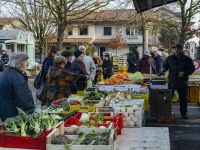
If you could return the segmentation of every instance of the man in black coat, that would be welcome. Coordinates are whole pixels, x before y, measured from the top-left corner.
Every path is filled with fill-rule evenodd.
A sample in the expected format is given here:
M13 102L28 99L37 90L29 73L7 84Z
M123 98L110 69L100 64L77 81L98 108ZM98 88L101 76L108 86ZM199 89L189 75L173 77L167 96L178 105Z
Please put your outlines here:
M169 77L168 75L169 83L169 88L173 89L173 93L176 89L178 93L180 100L180 111L183 119L188 119L187 115L187 101L188 85L188 81L189 75L190 75L195 71L195 67L193 63L191 58L183 54L183 49L182 45L178 44L174 47L175 49L175 53L167 58L164 63L164 72L168 70L169 70Z
M137 51L137 47L134 47L131 53L130 52L127 59L128 65L128 72L131 73L135 73L137 71L138 61L138 55L139 55Z

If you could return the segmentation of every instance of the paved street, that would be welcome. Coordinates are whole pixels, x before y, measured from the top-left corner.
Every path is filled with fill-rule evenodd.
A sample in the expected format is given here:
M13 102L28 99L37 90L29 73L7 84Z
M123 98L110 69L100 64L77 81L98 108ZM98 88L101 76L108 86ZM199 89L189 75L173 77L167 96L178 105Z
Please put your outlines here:
M172 111L173 109L174 117L175 117L172 124L156 124L152 121L148 121L147 126L160 127L169 127L170 136L171 150L199 150L200 148L200 115L199 117L200 111L200 106L196 104L189 104L188 108L189 120L182 120L179 111L179 107L177 104L173 104Z

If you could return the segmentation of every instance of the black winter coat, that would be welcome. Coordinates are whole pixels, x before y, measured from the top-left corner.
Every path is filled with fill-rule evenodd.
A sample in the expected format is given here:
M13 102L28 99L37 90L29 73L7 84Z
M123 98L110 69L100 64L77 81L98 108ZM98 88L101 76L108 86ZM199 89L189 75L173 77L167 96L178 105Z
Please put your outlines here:
M195 71L195 67L193 63L191 58L183 54L182 55L178 57L175 54L168 57L167 58L164 63L164 71L170 70L169 71L169 77L168 75L169 83L169 87L174 89L178 89L187 87L188 85L188 79L189 75L190 75ZM180 72L184 72L184 73L183 77L178 77L178 73Z
M74 86L72 90L71 88L73 94L74 93L77 91L81 91L85 90L86 86L87 86L87 82L86 78L79 78L76 82L75 88ZM76 60L74 60L71 65L71 71L74 73L81 75L85 75L84 70L83 71L81 67Z
M103 71L104 76L110 77L112 74L112 72L113 64L111 60L104 60L102 65Z
M18 113L17 107L21 109L25 112L28 113L32 113L34 110L34 104L32 94L29 88L28 83L28 78L17 69L15 68L9 67L1 74L0 79L0 117L3 121L4 120L9 117L14 117L19 114Z
M133 73L135 73L137 71L137 67L138 63L137 57L134 53L130 53L127 59L128 65L128 72Z

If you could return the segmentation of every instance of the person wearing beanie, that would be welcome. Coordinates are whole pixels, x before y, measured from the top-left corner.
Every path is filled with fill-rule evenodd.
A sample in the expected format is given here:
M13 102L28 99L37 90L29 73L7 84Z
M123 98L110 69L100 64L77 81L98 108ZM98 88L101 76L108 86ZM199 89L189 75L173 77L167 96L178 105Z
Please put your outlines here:
M47 92L47 99L45 103L47 106L51 104L52 101L58 99L62 98L66 98L71 95L71 86L73 83L74 82L79 79L86 79L86 75L73 73L69 72L64 69L66 62L66 58L60 55L56 56L55 55L53 66L50 66L49 71L48 69L47 80L48 89Z
M148 50L144 50L144 54L142 59L140 60L139 64L139 68L138 68L141 73L146 74L152 74L156 73L156 66L155 62L151 56L150 51Z
M78 79L76 82L76 86L73 89L73 93L77 93L75 92L80 91L86 90L85 89L87 85L87 80L89 78L88 74L86 70L85 64L83 62L84 57L84 53L81 51L78 50L74 52L75 59L73 61L71 65L71 70L74 74L75 73L82 75L87 76L87 79Z

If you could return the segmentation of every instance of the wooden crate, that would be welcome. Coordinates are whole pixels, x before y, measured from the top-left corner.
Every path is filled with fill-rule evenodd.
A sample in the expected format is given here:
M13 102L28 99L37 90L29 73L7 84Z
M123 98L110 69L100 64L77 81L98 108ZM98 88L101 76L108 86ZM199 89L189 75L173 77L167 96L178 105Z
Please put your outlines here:
M200 85L198 84L193 84L195 85L190 85L188 88L188 101L194 103L200 103Z
M103 150L101 149L106 150L114 150L114 140L115 130L112 129L111 132L109 140L109 145L72 145L68 148L71 150ZM61 134L59 133L58 129L54 129L51 134L46 138L48 138L47 143L47 150L66 150L66 146L65 145L61 145L51 144L51 141L57 136ZM106 130L104 129L92 129L82 128L81 131L84 132L89 132L93 131L98 132L102 132ZM65 135L68 137L72 139L74 139L74 135ZM68 131L71 129L69 128L64 129L67 131Z

